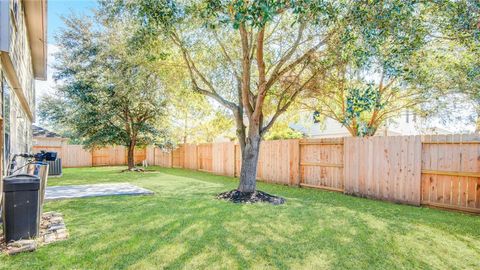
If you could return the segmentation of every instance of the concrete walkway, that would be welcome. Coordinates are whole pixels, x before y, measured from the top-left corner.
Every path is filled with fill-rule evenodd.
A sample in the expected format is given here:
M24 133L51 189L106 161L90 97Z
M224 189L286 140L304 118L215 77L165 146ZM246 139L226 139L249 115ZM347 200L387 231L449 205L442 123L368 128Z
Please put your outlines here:
M150 195L154 193L149 190L136 186L132 185L128 183L114 183L110 184L103 184L81 185L59 186L53 186L47 187L46 191L45 200L51 200L70 199L74 198L97 197L102 196L125 195Z

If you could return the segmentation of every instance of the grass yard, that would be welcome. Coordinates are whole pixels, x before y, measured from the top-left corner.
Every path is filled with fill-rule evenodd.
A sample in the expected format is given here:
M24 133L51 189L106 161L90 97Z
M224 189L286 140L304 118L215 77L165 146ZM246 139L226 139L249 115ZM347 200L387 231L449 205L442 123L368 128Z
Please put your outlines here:
M0 269L182 269L361 269L480 269L480 216L400 205L348 196L337 193L308 189L303 189L260 183L258 189L285 197L287 201L286 205L276 206L264 204L240 205L214 199L215 194L235 188L238 180L232 178L178 169L155 168L156 172L140 173L119 173L121 167L65 169L63 178L50 178L49 185L87 184L113 182L127 182L153 190L156 194L152 196L123 196L80 199L48 202L45 209L63 212L71 239L42 247L37 252L10 256L0 255Z

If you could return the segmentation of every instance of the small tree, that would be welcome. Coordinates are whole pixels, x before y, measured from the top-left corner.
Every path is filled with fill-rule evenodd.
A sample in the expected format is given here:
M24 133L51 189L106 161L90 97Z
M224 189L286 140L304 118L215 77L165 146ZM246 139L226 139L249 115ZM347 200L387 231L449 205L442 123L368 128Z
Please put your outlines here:
M114 144L127 146L128 152L128 169L132 170L134 166L134 151L136 146L154 143L158 137L162 135L162 121L164 114L165 101L162 84L158 75L149 69L148 52L136 50L136 54L130 54L130 49L126 43L129 33L133 32L132 24L116 23L110 22L107 26L105 22L97 21L103 27L95 32L90 18L79 18L73 16L65 19L66 27L58 38L59 52L56 56L55 77L60 83L57 89L60 104L65 104L59 115L47 110L40 114L53 121L69 125L83 139L86 147L91 148Z

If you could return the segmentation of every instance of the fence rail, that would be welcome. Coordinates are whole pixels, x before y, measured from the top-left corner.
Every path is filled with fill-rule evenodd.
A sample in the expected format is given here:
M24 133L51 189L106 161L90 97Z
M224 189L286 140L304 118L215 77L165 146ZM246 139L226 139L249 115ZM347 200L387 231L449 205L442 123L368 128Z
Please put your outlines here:
M264 141L261 145L257 174L258 179L266 182L330 190L359 196L415 205L427 205L471 212L480 213L480 135L455 135L439 136L408 136L353 138L316 139ZM166 167L185 168L229 176L239 176L241 167L241 151L239 145L232 142L201 144L197 145L189 144L182 145L170 152L151 147L137 150L135 157L136 162L146 159L149 164ZM51 150L59 152L59 156L63 158L64 167L73 167L126 164L125 148L119 147L111 147L90 152L77 145L69 145L60 149L37 148L36 150Z
M123 165L127 163L127 148L123 146L111 146L90 150L84 149L82 145L45 146L37 145L33 147L33 151L36 152L43 150L57 152L57 156L62 159L62 166L67 168L70 167L106 166L110 166ZM141 148L135 149L134 156L134 163L140 163L147 158L147 151L152 151L155 149L151 148ZM162 164L165 166L168 164Z

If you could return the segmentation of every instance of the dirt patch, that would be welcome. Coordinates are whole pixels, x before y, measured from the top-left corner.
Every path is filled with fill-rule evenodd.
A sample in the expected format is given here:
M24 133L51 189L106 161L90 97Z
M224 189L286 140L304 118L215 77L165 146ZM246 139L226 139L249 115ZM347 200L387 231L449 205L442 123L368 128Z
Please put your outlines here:
M278 205L282 204L287 201L283 198L266 193L261 191L249 192L241 192L237 190L232 190L230 191L224 192L217 195L217 199L221 199L229 201L236 203L254 203L261 202L270 203L274 205Z

